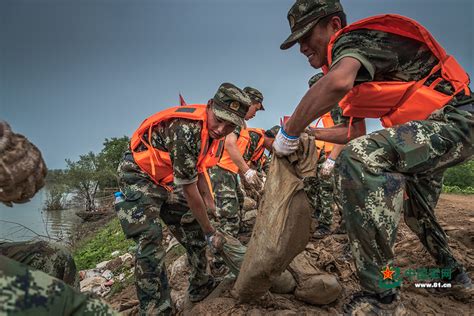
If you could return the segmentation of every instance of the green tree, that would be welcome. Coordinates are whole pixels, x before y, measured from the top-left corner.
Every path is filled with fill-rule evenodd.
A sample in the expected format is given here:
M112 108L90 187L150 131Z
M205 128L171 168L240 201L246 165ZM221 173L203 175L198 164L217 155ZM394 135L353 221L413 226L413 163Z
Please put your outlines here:
M101 177L99 180L99 185L100 189L110 188L117 187L117 168L119 164L123 157L124 152L128 149L129 144L130 140L127 136L122 136L124 137L118 138L114 137L110 139L106 138L103 144L103 149L98 155L98 166L101 172Z
M470 187L474 187L474 159L467 162L448 169L445 173L444 181L443 184L449 186L456 186L462 189Z
M67 187L65 183L66 175L65 171L61 169L53 169L48 171L45 187L46 191L46 198L44 206L44 210L61 210L65 208L65 196L67 192Z
M65 182L71 192L76 193L81 198L84 203L86 211L91 211L96 209L95 201L95 197L99 188L99 180L104 177L104 173L99 169L99 159L97 155L91 152L85 155L81 155L78 161L74 162L66 158L67 167L66 172L66 180Z

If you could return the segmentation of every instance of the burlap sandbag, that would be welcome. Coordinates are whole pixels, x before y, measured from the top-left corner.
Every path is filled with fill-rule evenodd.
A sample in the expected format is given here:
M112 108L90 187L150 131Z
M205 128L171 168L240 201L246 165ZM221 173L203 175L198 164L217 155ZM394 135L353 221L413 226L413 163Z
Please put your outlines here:
M27 138L19 134L13 133L9 125L5 121L0 121L0 201L9 206L13 203L24 203L29 201L35 194L39 190L43 187L47 169L40 152L37 147L30 142Z
M240 300L244 302L259 298L267 292L271 286L273 279L281 275L296 255L304 250L310 238L311 215L312 209L304 190L303 178L316 176L316 169L318 157L313 137L302 134L298 151L288 157L279 158L273 155L254 229L234 289Z

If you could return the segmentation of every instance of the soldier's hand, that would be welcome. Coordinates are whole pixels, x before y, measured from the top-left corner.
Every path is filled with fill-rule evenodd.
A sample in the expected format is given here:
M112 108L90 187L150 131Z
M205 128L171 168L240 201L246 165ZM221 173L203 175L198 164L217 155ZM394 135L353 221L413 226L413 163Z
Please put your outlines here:
M224 235L220 232L216 230L213 231L215 232L206 235L206 240L211 251L214 254L219 252L222 251L225 241Z
M272 146L274 151L276 155L281 157L283 156L287 156L294 152L298 149L299 141L299 137L297 136L291 136L285 133L285 132L282 127L280 129L276 136Z
M254 185L259 181L260 181L260 179L256 170L252 169L248 169L245 173L244 175L245 179L249 184Z
M323 163L322 168L320 172L320 176L325 178L329 178L330 177L335 165L335 160L331 159L332 158L327 158L327 160Z

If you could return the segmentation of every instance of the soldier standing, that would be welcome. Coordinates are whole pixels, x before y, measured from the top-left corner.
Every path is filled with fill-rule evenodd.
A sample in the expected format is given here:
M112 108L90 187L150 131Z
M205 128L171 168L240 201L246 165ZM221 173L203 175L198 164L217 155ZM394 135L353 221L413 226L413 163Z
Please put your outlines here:
M292 33L280 48L287 49L297 43L313 68L322 68L326 75L307 92L291 117L276 138L273 146L276 154L287 155L297 149L299 135L307 125L339 103L345 115L352 117L379 117L387 129L371 133L350 142L342 152L336 163L336 198L340 199L353 255L363 292L354 295L344 308L346 313L403 313L404 309L398 298L398 288L388 289L379 285L382 270L394 262L394 246L399 220L403 213L406 223L417 236L440 267L451 269L453 290L470 296L471 280L448 246L447 237L437 221L434 210L441 192L443 174L446 169L470 159L474 152L474 112L468 75L452 56L448 55L424 27L415 21L399 15L382 15L368 18L347 26L344 12L338 0L297 0L287 14ZM317 138L337 144L343 136L333 129L326 132L319 130Z

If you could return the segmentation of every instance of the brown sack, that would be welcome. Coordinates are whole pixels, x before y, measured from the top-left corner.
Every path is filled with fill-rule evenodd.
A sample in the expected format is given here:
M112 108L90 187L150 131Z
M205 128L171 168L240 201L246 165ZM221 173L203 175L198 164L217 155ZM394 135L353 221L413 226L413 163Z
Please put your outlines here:
M279 276L287 267L296 255L303 251L310 238L311 213L312 209L304 190L303 177L316 177L316 169L318 156L313 137L301 134L299 150L288 157L279 158L273 155L254 229L234 289L239 298L243 302L258 298L265 294L272 284L272 280Z

